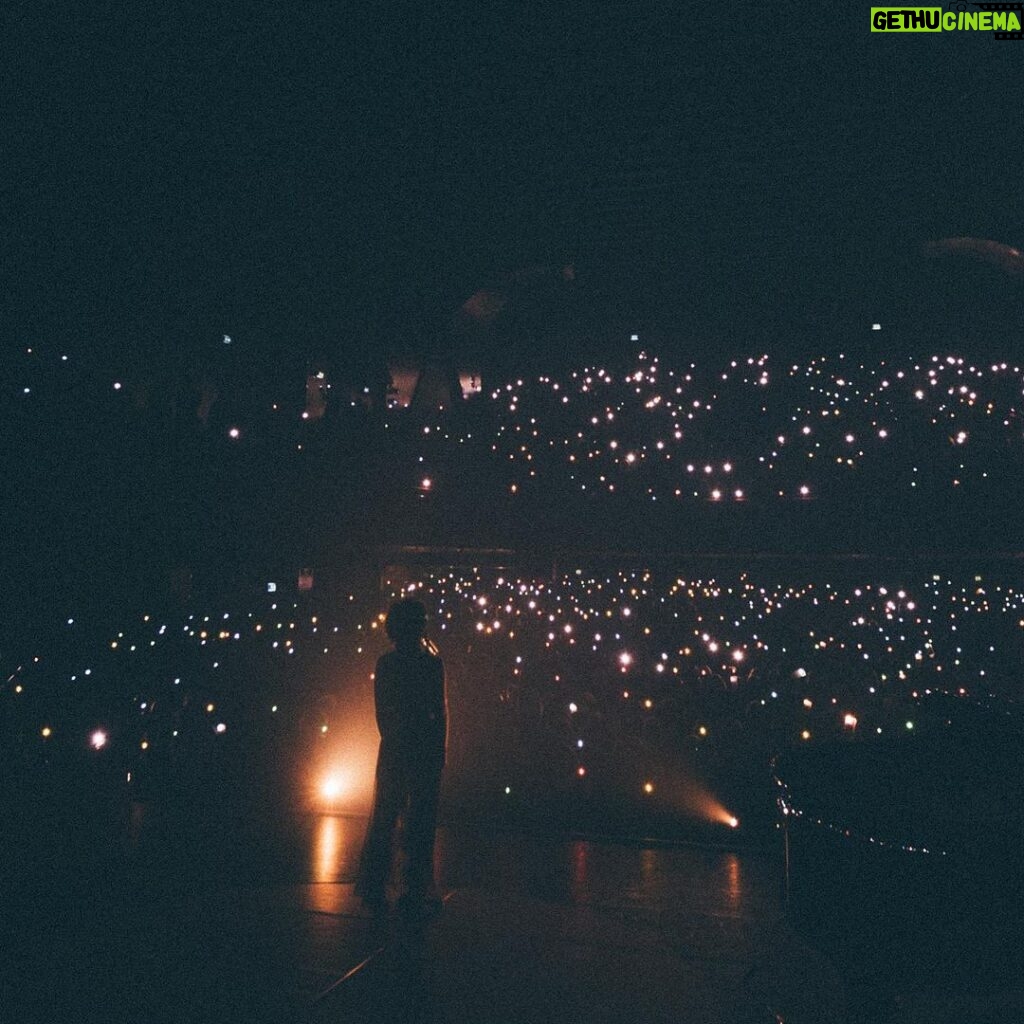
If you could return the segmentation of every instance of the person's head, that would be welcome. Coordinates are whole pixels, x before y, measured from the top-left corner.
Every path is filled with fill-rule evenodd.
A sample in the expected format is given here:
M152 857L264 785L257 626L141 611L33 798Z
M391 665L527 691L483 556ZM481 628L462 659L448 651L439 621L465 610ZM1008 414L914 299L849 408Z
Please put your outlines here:
M396 646L410 646L418 643L424 636L427 616L425 606L418 600L407 598L393 603L387 615L385 629L388 636Z

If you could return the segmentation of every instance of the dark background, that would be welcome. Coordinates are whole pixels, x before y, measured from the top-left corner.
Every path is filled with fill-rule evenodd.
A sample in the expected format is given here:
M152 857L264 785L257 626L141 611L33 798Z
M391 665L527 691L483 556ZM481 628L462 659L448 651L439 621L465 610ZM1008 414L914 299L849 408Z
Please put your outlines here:
M97 358L167 359L176 351L218 344L227 332L258 359L283 360L314 350L356 360L400 342L430 349L439 319L494 276L523 266L576 264L581 304L596 324L642 320L680 328L674 344L687 353L697 347L692 324L780 341L842 321L946 314L951 300L919 265L919 245L929 238L964 235L1021 243L1020 72L1024 46L979 33L887 36L869 33L867 7L814 8L810 5L599 7L558 15L521 6L414 11L404 5L256 5L242 12L178 11L171 5L92 5L79 11L33 5L8 14L6 29L7 227L3 244L6 341L57 335ZM956 310L977 305L975 295L959 295Z

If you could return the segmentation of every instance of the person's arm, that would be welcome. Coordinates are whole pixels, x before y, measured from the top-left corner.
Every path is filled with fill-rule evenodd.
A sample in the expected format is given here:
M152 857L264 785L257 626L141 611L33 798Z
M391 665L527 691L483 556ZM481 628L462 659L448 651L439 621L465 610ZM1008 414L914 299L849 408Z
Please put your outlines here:
M379 732L382 738L386 736L393 736L400 717L397 689L389 667L389 662L382 656L377 663L374 680L375 714Z
M448 740L448 714L446 682L444 665L442 659L437 657L437 673L438 705L437 712L440 719L438 733L440 743L441 763L445 763Z

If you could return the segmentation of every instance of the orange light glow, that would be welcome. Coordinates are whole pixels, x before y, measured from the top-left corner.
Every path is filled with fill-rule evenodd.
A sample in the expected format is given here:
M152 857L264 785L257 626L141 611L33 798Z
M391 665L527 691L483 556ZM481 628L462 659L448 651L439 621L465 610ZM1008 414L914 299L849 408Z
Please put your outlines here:
M329 802L335 802L347 794L351 788L351 781L346 772L336 770L325 776L322 780L320 786L320 793L323 799Z
M366 703L362 707L349 709L347 715L331 721L329 734L322 733L319 728L313 730L308 742L308 761L296 782L314 808L329 813L360 814L368 810L372 801L379 739L370 706Z
M700 810L707 820L735 829L739 827L739 819L714 798L705 793L695 804L695 808Z

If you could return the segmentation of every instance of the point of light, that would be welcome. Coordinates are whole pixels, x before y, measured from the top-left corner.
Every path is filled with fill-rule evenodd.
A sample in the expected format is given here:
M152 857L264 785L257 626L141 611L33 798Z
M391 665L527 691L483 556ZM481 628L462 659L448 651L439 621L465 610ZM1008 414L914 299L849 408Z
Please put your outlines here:
M320 794L326 801L335 801L342 797L350 788L348 777L343 772L335 771L325 776L322 780L320 786Z
M108 740L107 734L102 730L97 730L90 736L90 744L94 749L98 750L104 747Z

